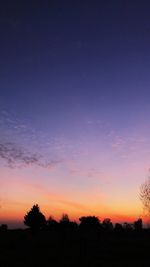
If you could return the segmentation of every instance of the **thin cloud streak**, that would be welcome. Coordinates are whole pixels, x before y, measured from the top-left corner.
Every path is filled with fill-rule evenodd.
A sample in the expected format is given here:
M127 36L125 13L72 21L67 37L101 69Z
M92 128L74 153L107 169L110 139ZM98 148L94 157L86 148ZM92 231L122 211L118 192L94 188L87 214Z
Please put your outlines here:
M14 143L10 142L6 143L0 143L0 159L6 162L7 166L11 168L22 167L26 167L35 165L43 168L51 168L60 163L61 163L61 160L53 160L46 162L40 154L34 153L27 151L21 147L20 147Z

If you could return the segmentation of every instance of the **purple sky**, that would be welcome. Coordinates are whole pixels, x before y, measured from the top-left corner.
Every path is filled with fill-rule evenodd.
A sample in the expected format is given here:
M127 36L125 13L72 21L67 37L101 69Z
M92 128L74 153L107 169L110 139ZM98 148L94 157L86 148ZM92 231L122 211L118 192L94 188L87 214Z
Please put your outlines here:
M41 1L34 1L2 1L0 11L0 32L1 36L0 49L0 168L0 221L21 220L25 212L35 203L39 204L48 217L51 213L58 218L64 211L74 218L84 214L95 214L101 217L109 216L117 220L141 216L143 212L139 197L139 188L142 182L147 178L150 160L150 111L149 107L150 91L150 22L149 18L150 10L150 1L144 1Z

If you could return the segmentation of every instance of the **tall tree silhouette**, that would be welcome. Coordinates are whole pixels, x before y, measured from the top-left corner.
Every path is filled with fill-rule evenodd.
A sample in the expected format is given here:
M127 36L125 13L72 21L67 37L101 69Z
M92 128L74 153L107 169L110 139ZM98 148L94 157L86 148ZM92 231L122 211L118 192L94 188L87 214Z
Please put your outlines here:
M150 214L150 177L148 177L148 179L141 185L140 192L140 198L143 204L143 206L145 210L148 214L149 216Z
M33 230L38 230L44 227L46 223L46 221L45 217L40 211L40 209L38 205L37 204L33 206L29 212L27 212L27 213L24 217L24 224L28 226Z

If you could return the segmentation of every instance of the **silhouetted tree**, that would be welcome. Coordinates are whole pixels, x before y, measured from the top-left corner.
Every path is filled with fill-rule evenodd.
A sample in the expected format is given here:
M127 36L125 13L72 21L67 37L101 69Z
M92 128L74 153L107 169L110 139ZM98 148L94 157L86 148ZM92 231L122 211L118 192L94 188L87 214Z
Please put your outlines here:
M2 224L0 227L0 231L7 231L8 229L8 225L6 224Z
M124 230L128 231L132 231L133 227L133 225L129 223L125 222L124 222L123 226Z
M78 227L77 223L70 220L68 215L67 214L63 214L59 222L60 223L60 227L64 229L73 230L77 229L77 225Z
M67 214L63 214L59 222L60 227L61 229L65 229L65 230L69 229L70 224L70 220L68 215Z
M63 214L60 220L60 223L69 223L70 221L69 216L67 214Z
M143 204L144 209L145 209L149 216L150 214L150 177L148 177L148 179L141 185L140 192L140 198Z
M51 215L47 221L47 227L52 230L56 229L58 225L58 223Z
M91 227L96 228L94 227L99 227L100 223L99 218L95 216L84 216L79 218L80 223L80 227L85 227L83 228L87 227L89 228Z
M94 216L84 216L80 218L79 219L80 222L79 229L81 241L81 250L85 248L87 240L94 240L98 238L99 237L100 229L100 222L98 217Z
M29 212L27 212L27 213L24 217L24 224L28 226L33 230L38 230L42 228L46 225L46 221L45 217L40 211L40 209L38 205L37 204L33 206Z
M118 223L116 223L114 227L114 229L115 233L119 234L123 232L123 228L122 224Z
M133 225L135 230L139 232L140 230L141 232L143 227L142 220L141 218L139 219L136 221L135 221Z
M110 219L109 218L105 218L102 223L102 226L104 230L108 231L112 231L113 229L113 225Z

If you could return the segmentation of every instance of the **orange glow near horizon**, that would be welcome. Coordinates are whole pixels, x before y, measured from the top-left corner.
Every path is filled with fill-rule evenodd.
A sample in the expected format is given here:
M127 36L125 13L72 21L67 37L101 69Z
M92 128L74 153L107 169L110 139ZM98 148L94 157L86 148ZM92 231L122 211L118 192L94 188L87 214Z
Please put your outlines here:
M45 215L46 219L48 219L50 215L51 216L58 221L61 218L62 214L66 213L68 214L70 219L77 222L81 216L89 216L89 215L93 216L97 216L100 220L101 221L103 221L104 218L110 218L114 224L115 223L117 222L119 223L128 222L132 223L133 222L139 218L141 218L144 220L142 221L147 221L147 218L144 216L139 216L139 213L129 214L128 215L120 213L116 214L107 212L105 213L100 213L99 211L91 212L88 213L83 211L81 212L77 212L79 211L73 212L74 211L68 209L67 211L66 207L63 211L63 208L57 210L57 206L56 209L57 211L52 213L51 211L47 209L47 206L40 206L40 208L41 212ZM24 205L21 209L21 211L19 208L9 209L9 208L5 210L1 213L1 221L4 222L14 221L15 222L20 221L18 222L23 223L23 218L27 211L29 211L32 206L33 205ZM37 203L32 203L35 204Z
M70 194L69 195L69 191L67 196L64 196L63 193L54 194L48 191L48 189L42 186L37 186L33 184L24 181L20 182L15 178L11 178L12 182L9 194L3 198L2 205L0 211L0 215L1 221L14 221L18 221L23 222L24 215L30 210L33 205L37 203L40 207L41 210L48 220L48 216L53 216L57 220L59 220L63 213L67 213L71 220L78 221L79 217L84 216L93 215L98 216L101 221L105 218L111 218L112 222L132 222L142 216L141 215L142 210L139 202L138 201L126 206L126 202L118 203L111 200L111 205L106 204L107 200L106 196L100 196L96 195L96 190L91 191L90 196L88 191L83 193L85 194L82 197L81 194ZM78 202L76 199L76 195L78 195Z
M99 217L101 221L105 218L110 218L114 222L123 222L127 221L131 222L141 217L144 218L142 209L142 205L139 198L139 188L143 178L143 168L146 174L145 162L140 162L135 169L135 164L129 164L127 172L127 165L122 165L117 168L112 165L103 172L91 169L87 169L89 157L83 161L80 165L77 162L69 161L51 168L46 168L30 166L27 168L13 168L1 167L1 176L2 178L0 182L1 189L0 212L0 222L18 221L23 222L23 218L26 212L30 210L33 205L37 203L46 217L52 216L58 220L59 220L63 213L67 213L72 220L78 220L82 216L94 215ZM95 163L97 163L98 156L95 151Z

